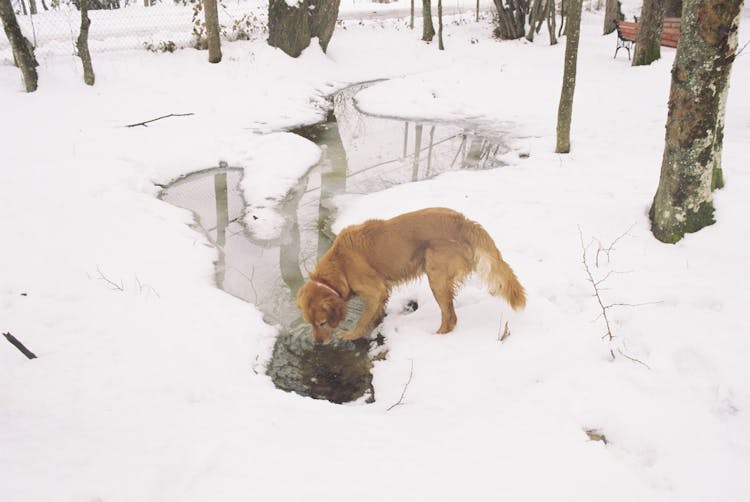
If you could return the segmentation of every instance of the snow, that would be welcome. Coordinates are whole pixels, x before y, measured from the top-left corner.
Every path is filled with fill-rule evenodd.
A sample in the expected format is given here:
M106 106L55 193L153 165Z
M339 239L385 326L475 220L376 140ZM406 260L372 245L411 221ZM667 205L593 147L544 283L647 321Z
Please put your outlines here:
M474 23L471 16L446 24L446 52L424 43L400 21L348 22L336 29L327 55L313 45L296 61L258 41L225 44L222 64L208 65L205 52L186 49L165 55L136 50L95 53L96 87L84 87L78 60L53 51L41 54L39 92L23 94L18 70L5 57L0 65L0 106L3 112L0 184L4 211L0 214L0 332L11 332L40 357L32 362L0 339L0 497L5 501L189 501L259 499L282 500L618 500L741 501L747 498L745 476L750 468L750 401L747 264L750 175L750 100L741 90L750 77L750 60L743 54L735 60L728 102L723 157L727 186L715 194L717 223L670 246L651 237L647 213L659 178L673 49L663 49L663 59L648 67L631 68L622 52L613 60L614 38L601 36L601 13L584 13L573 116L571 155L553 154L564 44L548 47L543 31L535 43L493 41L489 21ZM256 308L213 287L214 248L192 227L193 215L156 199L160 186L188 173L225 163L247 169L242 189L253 211L263 211L254 231L271 236L275 230L273 212L284 192L319 156L318 147L283 130L322 118L326 95L353 82L388 77L358 95L358 106L373 114L517 125L519 147L530 154L494 171L456 172L370 194L341 196L334 228L432 205L456 208L485 226L528 291L528 309L515 314L472 281L457 298L458 326L451 335L435 336L440 314L424 281L405 286L394 292L384 327L390 353L374 370L377 403L336 405L278 391L257 365L268 359L275 332ZM640 305L609 310L614 340L602 339L605 327L582 263L582 235L591 271L598 280L610 274L602 294L605 302ZM740 48L749 40L750 12L746 7L741 24ZM123 126L172 113L194 113L131 128ZM401 395L413 364L413 376L401 405L386 411ZM405 315L400 306L415 297L421 308ZM609 443L588 440L586 429L600 430ZM507 320L512 335L501 343L497 336ZM620 237L608 257L595 253ZM363 5L344 4L344 12L361 12Z

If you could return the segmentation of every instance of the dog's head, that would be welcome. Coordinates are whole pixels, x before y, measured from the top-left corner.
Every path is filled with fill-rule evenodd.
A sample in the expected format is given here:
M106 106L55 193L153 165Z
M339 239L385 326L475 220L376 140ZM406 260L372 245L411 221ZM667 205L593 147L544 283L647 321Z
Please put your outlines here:
M327 343L332 339L333 331L346 316L346 302L333 290L326 286L314 281L309 281L300 288L297 295L297 304L306 322L311 323L313 340L317 343Z

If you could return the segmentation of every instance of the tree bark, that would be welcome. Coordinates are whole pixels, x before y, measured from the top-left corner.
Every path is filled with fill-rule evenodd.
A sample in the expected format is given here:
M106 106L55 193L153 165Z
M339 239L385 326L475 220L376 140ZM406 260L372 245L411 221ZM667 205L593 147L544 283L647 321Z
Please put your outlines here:
M431 0L422 0L423 6L423 33L422 40L427 42L431 42L435 34L435 31L432 19L431 6Z
M219 63L222 58L220 35L220 29L219 25L217 0L203 0L204 6L204 17L206 29L209 63Z
M568 21L563 81L558 111L557 138L556 153L570 153L570 131L573 101L576 79L577 57L580 34L582 0L569 0Z
M615 31L614 20L619 20L624 18L621 12L619 0L606 0L605 9L605 13L603 30L603 34L606 35Z
M415 8L415 0L411 0L410 5L410 29L414 28Z
M555 45L558 43L556 35L556 11L555 0L547 0L547 23L549 35L550 45Z
M88 39L89 29L91 22L88 13L88 0L80 0L80 6L81 24L79 33L76 44L77 51L82 63L84 75L84 81L88 86L93 86L95 82L95 75L93 69L91 57L88 45Z
M738 42L738 29L743 0L684 0L681 30L672 76L664 151L659 183L650 212L653 235L662 242L675 243L684 237L685 233L692 233L715 222L712 191L721 175L720 157L728 81Z
M318 37L319 43L324 52L326 51L334 30L340 4L340 0L301 0L295 7L290 7L285 0L269 0L268 26L269 30L268 44L279 48L292 57L298 57L304 49L308 47L313 37Z
M665 0L644 0L640 17L638 23L638 28L632 66L649 65L654 61L660 59L660 50L665 4Z
M38 76L35 68L37 65L34 55L32 44L24 37L19 26L11 4L9 0L0 0L0 18L2 21L4 29L11 46L15 61L22 74L25 86L26 92L32 92L37 89L38 81Z

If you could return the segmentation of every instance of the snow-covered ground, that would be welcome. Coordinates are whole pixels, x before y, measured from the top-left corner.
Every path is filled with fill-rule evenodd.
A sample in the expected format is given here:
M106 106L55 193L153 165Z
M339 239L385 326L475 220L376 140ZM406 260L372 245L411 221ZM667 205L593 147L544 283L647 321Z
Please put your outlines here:
M663 59L649 67L631 68L622 52L614 61L615 36L601 37L601 13L585 13L569 156L552 153L565 43L550 47L543 32L536 43L493 41L489 21L447 22L445 53L398 22L351 22L337 28L326 56L313 46L296 61L260 41L225 44L222 64L208 65L205 53L187 49L164 55L138 50L95 54L96 87L83 86L79 61L68 55L42 54L39 91L23 94L18 70L5 58L0 65L1 149L0 331L13 333L40 357L31 361L0 339L0 497L3 501L426 500L744 501L748 496L746 474L750 469L750 322L746 318L750 197L750 100L744 90L750 76L750 58L744 53L734 62L723 152L727 187L716 193L717 223L673 245L661 244L650 235L647 213L659 177L673 49L663 49ZM453 334L435 336L439 313L424 282L396 290L384 326L390 354L374 368L377 403L336 405L277 391L261 370L275 334L256 308L213 287L215 251L191 226L192 214L157 200L158 184L223 161L245 168L248 200L275 196L318 157L312 145L289 134L264 134L321 118L328 94L350 83L376 78L391 78L360 93L357 104L366 111L382 115L518 123L527 157L494 171L458 172L372 194L340 197L337 230L350 223L439 204L461 210L487 227L528 291L528 309L516 314L471 283L458 297L459 324ZM605 304L631 304L608 310L614 340L603 339L605 325L582 263L582 234L590 270L601 283ZM132 128L123 126L171 113L194 113ZM749 40L750 10L744 10L739 45ZM418 298L420 308L410 315L400 312L406 298ZM386 411L401 395L413 365L413 375L401 406ZM512 334L501 344L497 335L507 320ZM592 428L607 436L607 444L588 438Z

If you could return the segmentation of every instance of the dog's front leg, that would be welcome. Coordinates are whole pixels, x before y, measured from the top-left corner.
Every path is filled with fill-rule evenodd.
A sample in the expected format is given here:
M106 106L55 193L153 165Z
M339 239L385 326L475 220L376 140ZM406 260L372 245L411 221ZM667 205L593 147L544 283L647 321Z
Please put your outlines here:
M367 296L360 294L364 301L364 309L362 315L353 329L349 331L339 332L338 337L345 340L355 340L365 336L372 327L384 317L385 306L388 296L388 292L384 285L383 287L372 291Z

